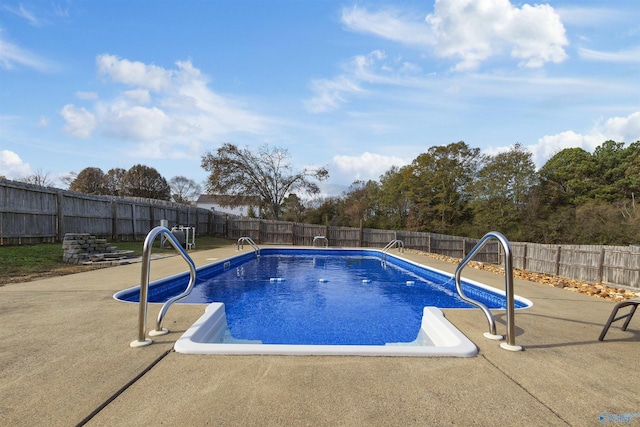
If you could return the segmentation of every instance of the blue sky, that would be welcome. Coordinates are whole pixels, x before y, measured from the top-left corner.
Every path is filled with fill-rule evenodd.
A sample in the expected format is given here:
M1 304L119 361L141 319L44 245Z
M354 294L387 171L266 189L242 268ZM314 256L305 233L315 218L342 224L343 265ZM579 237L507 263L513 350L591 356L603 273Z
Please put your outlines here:
M358 179L376 179L393 165L404 166L430 147L463 141L492 155L519 142L532 151L538 167L560 149L579 146L589 151L608 139L630 143L640 139L640 3L636 0L597 1L561 0L540 4L505 0L344 1L262 0L216 1L21 1L0 3L0 174L13 180L40 171L54 180L87 167L128 169L138 163L156 168L166 179L181 175L201 183L208 176L200 166L201 155L227 142L254 149L264 144L288 149L294 167L327 166L331 177L324 187L325 194L334 194Z

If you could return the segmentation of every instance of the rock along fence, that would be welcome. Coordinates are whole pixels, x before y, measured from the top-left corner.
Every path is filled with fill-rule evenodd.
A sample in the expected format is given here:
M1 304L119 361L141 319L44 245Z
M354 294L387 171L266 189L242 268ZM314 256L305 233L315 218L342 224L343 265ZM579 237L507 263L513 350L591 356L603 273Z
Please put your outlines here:
M87 233L71 233L64 236L62 247L63 253L63 261L75 264L90 264L95 262L122 263L122 259L127 259L133 257L133 251L120 251L114 246L109 245L106 239L97 238Z

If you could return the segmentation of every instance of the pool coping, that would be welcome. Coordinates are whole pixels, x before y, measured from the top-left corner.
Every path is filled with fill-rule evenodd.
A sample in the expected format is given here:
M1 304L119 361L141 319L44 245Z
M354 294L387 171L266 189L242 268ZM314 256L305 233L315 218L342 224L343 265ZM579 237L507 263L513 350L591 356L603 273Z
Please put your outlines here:
M356 356L407 356L430 357L474 357L478 351L477 346L447 319L439 307L424 307L420 330L415 341L407 343L388 343L384 345L310 345L264 344L260 342L232 341L220 342L226 331L229 337L224 304L219 302L207 303L205 313L175 342L174 351L183 354L263 355L306 355L329 356L333 355ZM269 247L262 250L277 253L283 252L316 251L320 253L334 252L349 252L366 255L379 254L382 260L392 258L395 265L406 268L403 264L408 264L414 268L427 269L453 280L454 275L375 248L313 248ZM197 270L222 267L223 272L237 263L253 256L249 251L199 266ZM507 292L464 277L463 284L467 284L504 297ZM112 297L120 302L139 303L120 299L124 295L139 292L139 285L116 292ZM181 273L150 282L150 289L182 276L186 277L186 273ZM516 309L521 310L532 307L534 302L515 294L514 299L526 306ZM472 310L475 308L445 308L449 310ZM497 307L496 311L506 311ZM203 304L201 303L183 303L187 304Z

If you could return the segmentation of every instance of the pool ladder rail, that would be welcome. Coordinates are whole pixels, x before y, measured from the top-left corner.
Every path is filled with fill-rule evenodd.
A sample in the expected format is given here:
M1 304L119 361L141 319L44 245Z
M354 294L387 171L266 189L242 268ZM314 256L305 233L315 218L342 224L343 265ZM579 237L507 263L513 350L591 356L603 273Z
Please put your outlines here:
M189 266L190 274L190 280L184 292L166 301L161 308L156 321L156 328L148 333L151 336L159 336L167 334L169 330L162 327L164 317L169 307L175 302L187 296L192 290L196 280L196 269L195 264L169 229L163 226L158 226L151 230L146 237L143 245L142 266L139 303L138 338L130 343L130 347L143 347L151 344L152 340L146 337L146 324L147 318L148 296L151 251L153 242L158 235L163 235L171 245L182 257Z
M324 241L325 245L323 246L327 247L329 246L329 242L326 236L322 235L318 235L320 236L314 236L312 245L315 247L316 240L317 241Z
M260 249L257 245L251 238L252 237L245 236L244 237L240 237L237 242L237 250L239 251L244 248L244 242L247 242L253 248L257 258L261 257L260 256Z
M513 258L510 244L504 235L495 231L486 234L460 263L455 270L455 281L457 292L463 300L481 309L487 318L489 326L489 332L484 333L484 337L495 340L501 340L505 338L501 335L496 334L496 327L493 315L489 309L483 304L468 297L462 289L461 282L461 272L475 254L482 249L489 240L494 239L498 241L503 248L505 256L504 266L505 274L506 312L507 329L506 342L499 344L501 348L511 351L520 351L524 348L515 344L515 320L514 316L515 308L513 284Z
M386 262L386 258L388 251L392 249L393 247L397 247L400 253L404 253L404 243L403 241L398 239L394 239L389 242L382 250L382 262L384 263Z

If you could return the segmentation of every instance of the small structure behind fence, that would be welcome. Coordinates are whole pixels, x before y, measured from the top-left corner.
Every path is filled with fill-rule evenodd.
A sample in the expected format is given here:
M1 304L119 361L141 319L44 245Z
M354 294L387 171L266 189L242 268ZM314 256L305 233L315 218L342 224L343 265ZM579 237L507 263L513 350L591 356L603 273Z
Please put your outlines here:
M346 247L383 247L393 239L403 240L405 248L463 259L479 241L475 239L424 232L328 226L222 215L192 206L150 199L96 196L0 179L0 245L62 242L65 233L88 233L114 241L142 241L150 230L160 224L160 220L167 220L170 227L179 225L195 227L197 234L225 237L234 240L246 236L260 244L311 246L316 235L328 238L329 246ZM640 246L557 245L515 242L511 242L514 267L523 270L590 282L624 286L640 289ZM496 242L488 242L473 260L489 263L502 263L501 246Z

